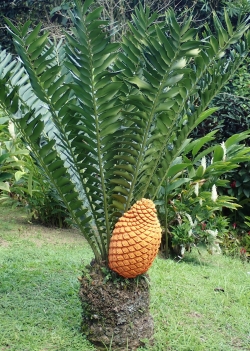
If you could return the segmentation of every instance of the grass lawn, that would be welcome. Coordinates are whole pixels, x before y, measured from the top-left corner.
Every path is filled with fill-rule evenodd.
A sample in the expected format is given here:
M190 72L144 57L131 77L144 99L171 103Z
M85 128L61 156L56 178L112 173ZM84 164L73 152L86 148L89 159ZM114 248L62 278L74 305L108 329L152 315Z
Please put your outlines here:
M78 298L79 285L77 277L81 275L81 267L91 261L92 254L85 240L74 230L50 229L28 223L27 217L23 211L0 207L0 351L88 351L95 350L80 333L81 307ZM151 286L151 310L155 323L155 346L139 351L250 351L250 265L224 256L211 256L203 250L201 256L194 250L180 262L157 258L150 270Z

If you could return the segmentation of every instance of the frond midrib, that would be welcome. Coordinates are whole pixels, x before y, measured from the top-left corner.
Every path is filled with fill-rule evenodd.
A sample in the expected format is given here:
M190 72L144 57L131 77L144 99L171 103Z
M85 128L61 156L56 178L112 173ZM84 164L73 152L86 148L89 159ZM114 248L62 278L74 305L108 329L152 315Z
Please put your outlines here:
M91 87L93 106L94 107L95 125L96 129L97 153L101 182L103 198L104 212L106 227L105 225L107 233L106 234L107 236L106 249L105 246L103 235L99 235L102 242L103 247L105 250L103 257L107 261L107 257L111 235L109 219L108 207L107 194L107 188L106 190L104 171L102 160L102 150L101 152L102 147L101 138L99 130L99 126L100 122L99 121L96 101L95 96L95 85L93 71L94 73L93 56L92 49L89 39L87 42L89 50L90 55L90 59L89 61L91 69L92 74L91 75ZM87 27L85 23L84 22L86 33L87 31ZM97 225L98 227L98 223L97 221Z

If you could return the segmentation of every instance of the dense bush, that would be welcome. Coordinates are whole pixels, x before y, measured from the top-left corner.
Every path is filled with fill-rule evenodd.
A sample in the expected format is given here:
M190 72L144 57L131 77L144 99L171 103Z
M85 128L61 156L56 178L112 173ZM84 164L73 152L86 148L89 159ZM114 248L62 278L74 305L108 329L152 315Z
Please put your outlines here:
M192 136L196 138L202 137L212 130L217 130L216 137L216 142L221 143L234 134L248 130L250 127L250 94L249 90L250 78L250 59L248 57L235 76L223 90L220 94L215 97L212 104L218 106L219 109L210 117L200 124L193 133ZM231 214L232 222L240 222L244 224L244 216L250 213L250 162L245 162L240 164L240 168L236 170L233 170L224 177L229 181L227 188L223 193L233 196L237 198L238 203L243 207L236 212L235 211ZM249 139L247 139L245 144L250 145ZM231 215L227 211L226 215Z
M21 140L20 136L15 129L13 123L8 124L5 118L1 117L0 120L0 203L16 206L23 206L27 209L33 220L48 226L56 226L63 227L68 226L68 214L57 193L36 161L30 154L27 148Z
M176 172L169 173L169 177L161 189L161 195L157 203L159 207L160 220L165 232L162 244L163 248L167 255L170 253L180 256L184 255L185 250L202 242L206 244L208 249L211 253L216 252L220 252L219 244L221 240L228 231L229 224L227 220L221 216L221 212L222 208L235 210L240 206L234 202L236 198L226 195L217 193L217 187L227 187L228 181L221 178L222 176L238 167L238 163L249 158L250 149L239 143L249 137L249 132L245 132L236 134L229 138L221 145L216 145L208 148L207 144L215 140L215 133L211 132L204 137L193 141L187 145L183 151L182 156L174 161L173 166Z

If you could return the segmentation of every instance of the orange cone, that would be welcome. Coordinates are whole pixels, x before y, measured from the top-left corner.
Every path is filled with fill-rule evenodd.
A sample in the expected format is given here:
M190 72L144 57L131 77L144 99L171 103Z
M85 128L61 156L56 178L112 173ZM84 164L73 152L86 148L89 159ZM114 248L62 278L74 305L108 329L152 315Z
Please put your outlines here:
M151 200L142 198L144 199L138 201L120 218L116 224L111 238L109 252L109 267L114 271L125 278L133 278L146 272L152 264L157 254L161 240L161 229L159 221L157 217L155 205Z

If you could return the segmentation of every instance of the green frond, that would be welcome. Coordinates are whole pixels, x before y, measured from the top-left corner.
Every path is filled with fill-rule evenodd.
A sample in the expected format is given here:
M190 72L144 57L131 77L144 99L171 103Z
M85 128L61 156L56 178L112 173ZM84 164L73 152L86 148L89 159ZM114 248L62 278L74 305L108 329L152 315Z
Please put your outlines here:
M130 192L135 199L145 196L156 197L161 186L168 174L171 161L180 155L186 145L188 136L193 129L214 110L205 111L212 100L235 72L241 63L247 52L246 48L247 40L242 40L235 49L230 52L231 57L222 58L231 41L242 36L242 24L230 35L224 35L224 39L214 45L214 40L207 42L195 39L196 31L188 32L180 27L175 18L172 10L167 13L167 25L164 29L156 26L157 39L154 35L142 39L140 44L143 45L145 62L143 72L140 78L136 77L127 78L126 81L134 85L137 89L137 93L127 99L130 104L134 104L140 114L144 113L148 119L145 125L145 145L142 140L141 158L138 157L138 166L135 176L138 180L134 182L136 188L131 187ZM215 18L217 30L224 34L224 30ZM171 33L171 44L168 37L165 33ZM187 34L189 39L187 43Z
M166 179L173 178L189 165L185 155L192 145L193 158L199 159L206 151L199 153L202 146L213 137L213 133L196 143L187 138L191 131L215 110L208 108L212 100L235 72L249 50L250 37L247 24L242 22L235 29L225 13L225 28L214 14L214 26L218 35L213 35L209 29L199 39L197 29L190 28L191 17L179 25L173 10L167 11L165 21L160 22L157 13L151 15L149 8L139 5L133 16L133 24L129 24L130 31L123 37L120 44L111 42L106 26L108 22L101 19L102 8L89 9L94 0L76 1L76 10L70 14L74 26L71 33L65 33L65 42L54 43L49 40L47 32L40 34L40 24L30 31L30 21L19 29L7 20L20 60L15 60L4 51L0 52L0 103L19 128L41 166L93 250L98 260L107 260L110 237L117 218L138 199L145 196L155 199ZM220 161L221 149L213 149L216 158ZM177 187L178 180L167 187L169 192ZM242 160L247 156L239 151L235 157ZM235 141L227 140L228 147Z

